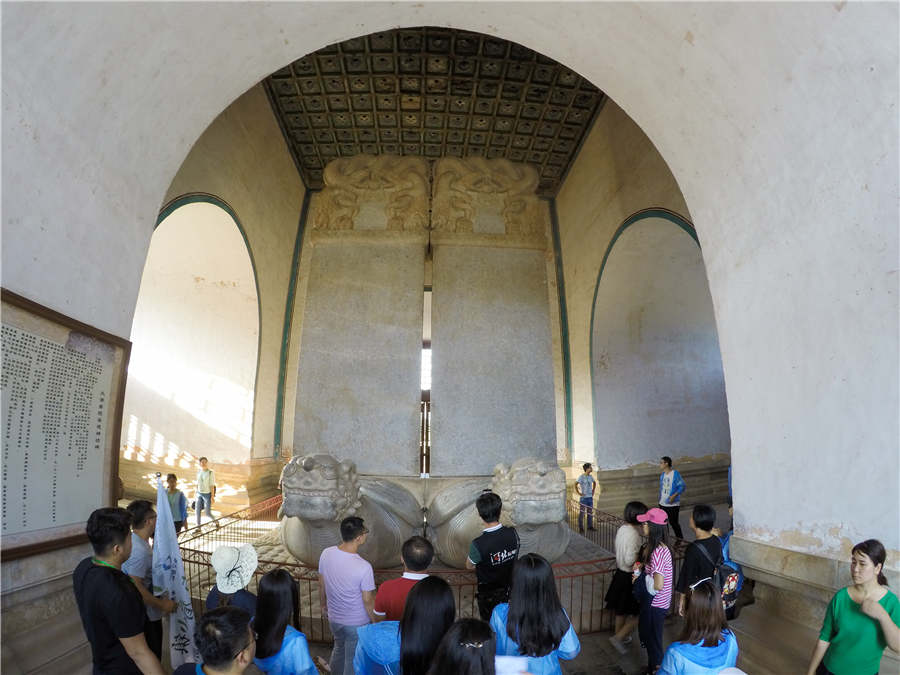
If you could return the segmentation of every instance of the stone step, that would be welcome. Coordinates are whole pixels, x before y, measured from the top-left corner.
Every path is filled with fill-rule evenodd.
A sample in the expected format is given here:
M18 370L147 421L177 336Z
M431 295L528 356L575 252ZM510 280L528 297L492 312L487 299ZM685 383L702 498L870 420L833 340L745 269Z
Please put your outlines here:
M816 632L806 627L774 615L755 605L744 607L738 618L729 623L737 638L740 650L739 668L755 675L783 675L787 673L800 673L804 672L817 637Z
M3 651L3 673L20 673L27 675L39 673L48 675L53 673L78 674L91 672L91 652L77 611L60 613L34 628L12 636L4 636Z
M93 666L91 650L89 644L85 644L66 654L59 657L39 668L29 673L29 675L90 675L93 671Z

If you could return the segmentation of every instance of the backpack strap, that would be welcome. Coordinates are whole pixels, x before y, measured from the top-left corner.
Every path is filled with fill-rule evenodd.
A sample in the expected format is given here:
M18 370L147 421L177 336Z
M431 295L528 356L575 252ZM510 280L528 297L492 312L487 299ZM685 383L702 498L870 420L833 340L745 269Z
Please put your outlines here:
M720 565L724 564L724 559L720 553L718 560L718 562L714 561L712 557L706 548L706 547L698 543L697 544L697 548L699 548L704 556L714 567L717 570Z

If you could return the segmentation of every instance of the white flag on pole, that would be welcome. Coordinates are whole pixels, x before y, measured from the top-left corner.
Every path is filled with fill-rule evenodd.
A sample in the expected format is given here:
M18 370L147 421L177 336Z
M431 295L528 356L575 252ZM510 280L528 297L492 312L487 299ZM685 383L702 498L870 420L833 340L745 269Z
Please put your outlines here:
M163 595L176 601L178 607L169 617L169 636L170 664L173 669L187 662L201 662L194 641L194 614L190 593L188 588L173 519L162 478L158 475L158 485L156 511L157 518L154 536L152 571L154 595Z

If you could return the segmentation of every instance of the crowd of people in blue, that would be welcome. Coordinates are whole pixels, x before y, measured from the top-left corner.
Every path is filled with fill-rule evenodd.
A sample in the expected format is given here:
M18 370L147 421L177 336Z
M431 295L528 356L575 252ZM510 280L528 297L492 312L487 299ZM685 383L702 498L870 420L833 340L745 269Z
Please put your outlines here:
M471 542L466 566L476 571L478 616L457 619L457 598L445 579L427 572L435 552L426 538L415 535L402 546L403 574L376 587L372 566L358 554L369 533L363 519L351 516L340 522L340 544L324 549L319 562L319 601L334 638L331 659L314 661L300 626L298 584L286 569L274 569L260 577L256 596L247 589L259 564L254 546L221 546L211 555L217 581L205 600L205 613L197 620L194 638L202 662L182 664L174 675L219 675L243 673L277 675L497 675L562 675L560 660L575 659L582 646L558 594L552 565L537 553L520 554L518 532L500 523L502 501L487 489L475 501L484 526L482 534ZM685 483L669 457L662 457L658 504L651 507L637 501L627 503L615 540L616 569L605 597L606 608L615 614L614 632L608 639L614 649L624 655L635 631L647 655L646 673L653 675L737 675L738 642L728 623L740 606L734 601L744 582L740 567L729 558L730 525L725 531L715 528L716 510L704 504L694 504L689 521L695 538L687 545L677 580L668 528L681 538L676 524ZM74 573L75 596L92 652L95 675L161 674L162 616L174 609L172 600L152 596L149 575L155 511L152 503L137 499L126 508L103 508L91 513L86 530L95 554L80 563ZM885 548L875 539L853 546L851 562L852 584L833 596L806 675L859 675L876 673L885 647L900 651L900 604L884 578ZM592 528L592 499L597 486L587 463L575 487L583 510L578 526ZM683 617L677 640L663 646L663 622L671 613ZM173 520L187 521L184 496L168 481Z

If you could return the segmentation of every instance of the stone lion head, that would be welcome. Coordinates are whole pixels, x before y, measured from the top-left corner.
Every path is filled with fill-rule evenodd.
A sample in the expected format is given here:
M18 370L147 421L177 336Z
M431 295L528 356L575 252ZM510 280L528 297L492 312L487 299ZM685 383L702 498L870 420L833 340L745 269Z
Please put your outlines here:
M283 498L283 512L285 516L301 518L305 520L325 520L338 522L348 516L354 515L361 505L360 501L359 485L354 462L347 460L340 462L329 454L313 454L292 458L282 471L281 479Z
M492 488L503 500L503 513L516 526L524 526L558 522L566 518L566 484L564 471L554 462L530 458L515 460L511 465L499 464L494 469Z

